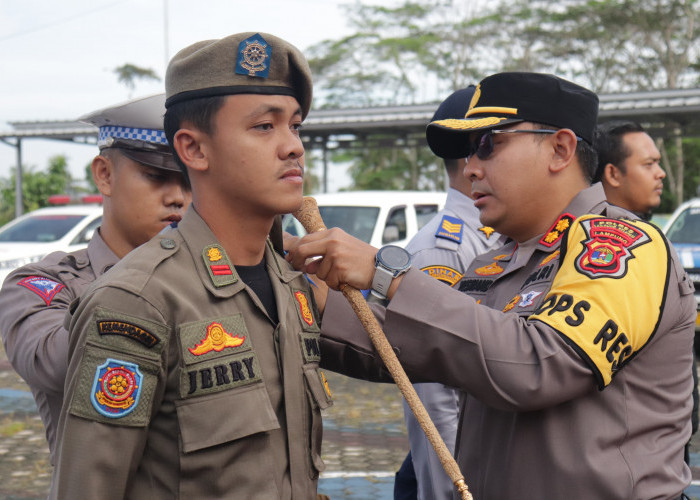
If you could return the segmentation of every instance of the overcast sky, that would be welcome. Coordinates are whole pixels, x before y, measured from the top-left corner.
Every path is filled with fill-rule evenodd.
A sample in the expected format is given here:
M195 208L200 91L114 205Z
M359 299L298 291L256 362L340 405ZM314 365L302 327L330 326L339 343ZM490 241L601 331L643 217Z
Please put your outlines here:
M168 59L179 50L197 41L224 37L237 32L252 31L269 32L287 40L303 50L314 43L349 33L340 6L352 0L163 0L63 0L51 2L43 0L0 0L0 131L11 131L10 121L70 120L88 112L127 100L129 90L117 81L114 68L129 63L154 70L162 79ZM51 155L66 154L74 176L82 178L84 167L96 153L96 146L29 139L23 141L23 164L44 170ZM16 149L0 141L0 177L8 177L16 161ZM163 82L138 82L132 98L164 92Z

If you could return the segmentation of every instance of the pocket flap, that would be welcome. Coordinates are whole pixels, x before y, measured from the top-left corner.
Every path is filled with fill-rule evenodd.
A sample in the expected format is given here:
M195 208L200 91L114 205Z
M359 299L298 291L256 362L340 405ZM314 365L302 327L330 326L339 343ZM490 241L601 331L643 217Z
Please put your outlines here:
M274 412L263 383L256 384L205 396L178 401L177 408L183 451L187 453L243 438L247 436L280 428L278 420Z

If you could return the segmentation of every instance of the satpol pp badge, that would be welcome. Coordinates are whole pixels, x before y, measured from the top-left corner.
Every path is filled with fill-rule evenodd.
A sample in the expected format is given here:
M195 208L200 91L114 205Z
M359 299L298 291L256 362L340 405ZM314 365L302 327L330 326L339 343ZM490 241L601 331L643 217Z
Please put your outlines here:
M137 364L108 358L105 363L97 367L92 388L91 399L93 406L101 415L111 418L121 418L132 412L138 404L141 391L143 376Z

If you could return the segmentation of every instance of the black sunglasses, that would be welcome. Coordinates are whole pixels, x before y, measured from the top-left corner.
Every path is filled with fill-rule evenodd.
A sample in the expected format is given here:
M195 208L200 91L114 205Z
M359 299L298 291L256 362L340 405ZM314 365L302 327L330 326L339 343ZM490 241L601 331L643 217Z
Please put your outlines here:
M498 134L521 133L544 134L553 134L559 131L558 130L550 129L492 129L485 132L475 141L471 145L469 157L475 155L481 160L485 160L494 152L494 144L493 135ZM577 141L581 141L581 138L577 136Z

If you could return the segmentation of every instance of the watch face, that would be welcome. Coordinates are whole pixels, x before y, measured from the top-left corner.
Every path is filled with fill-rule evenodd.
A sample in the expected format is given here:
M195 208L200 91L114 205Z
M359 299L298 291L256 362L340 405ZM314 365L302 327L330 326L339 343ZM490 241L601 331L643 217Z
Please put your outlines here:
M393 245L388 245L380 249L378 253L378 258L382 264L391 269L401 270L410 265L410 254L403 248Z

